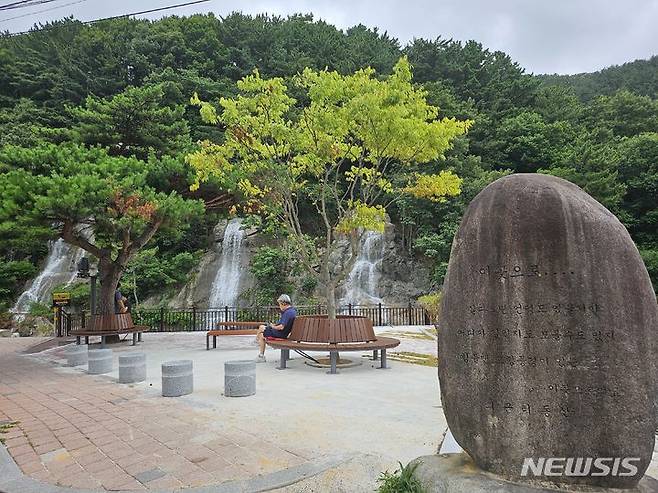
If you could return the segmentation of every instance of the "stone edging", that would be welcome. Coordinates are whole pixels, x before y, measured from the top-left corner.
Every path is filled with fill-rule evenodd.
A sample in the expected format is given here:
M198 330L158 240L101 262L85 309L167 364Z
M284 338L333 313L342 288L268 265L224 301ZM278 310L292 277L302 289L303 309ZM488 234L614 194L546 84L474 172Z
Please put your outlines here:
M184 493L256 493L285 487L316 475L350 460L357 454L346 454L329 456L276 472L258 476L244 480L233 480L218 484L174 490ZM23 474L5 447L0 444L0 493L93 493L102 492L106 490L92 490L63 487L36 480ZM153 490L153 493L172 493L172 490ZM118 491L115 493L134 493L134 491Z

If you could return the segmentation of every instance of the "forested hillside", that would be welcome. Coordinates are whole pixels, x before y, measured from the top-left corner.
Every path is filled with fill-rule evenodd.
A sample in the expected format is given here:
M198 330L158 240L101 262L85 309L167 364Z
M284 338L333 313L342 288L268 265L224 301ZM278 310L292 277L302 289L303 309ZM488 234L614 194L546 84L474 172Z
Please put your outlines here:
M509 172L547 172L575 182L616 214L631 232L657 287L658 277L658 57L579 76L530 76L505 53L493 52L478 43L417 39L407 46L375 29L357 26L345 31L302 14L287 19L233 14L221 20L211 15L165 18L159 21L116 19L85 25L68 19L27 35L0 37L0 217L0 304L8 308L47 253L47 240L55 238L68 223L56 214L62 203L75 210L79 220L111 211L110 217L95 236L102 246L119 251L145 239L145 248L128 263L130 288L142 298L182 284L208 244L210 232L218 217L228 213L232 193L207 182L197 191L189 191L194 175L184 158L204 139L222 141L222 128L205 124L189 101L193 93L210 102L236 93L236 82L257 68L261 76L290 78L305 68L334 70L344 75L369 65L380 74L390 74L401 55L409 56L415 83L423 87L430 103L439 107L441 116L474 121L467 135L458 138L444 160L430 167L452 170L464 180L459 197L440 203L404 198L392 211L392 221L403 226L403 243L410 251L433 262L435 285L442 283L453 235L466 205L488 183ZM269 268L266 278L284 277L293 270L294 256L266 248L253 264ZM117 230L135 234L116 247ZM148 209L154 204L169 213L164 220ZM30 211L43 211L38 222Z
M550 85L561 85L571 88L581 100L588 101L600 95L611 95L620 90L627 90L645 96L656 97L658 88L658 56L654 56L647 60L638 60L617 66L612 66L593 73L585 73L570 75L547 75L539 76L541 80Z

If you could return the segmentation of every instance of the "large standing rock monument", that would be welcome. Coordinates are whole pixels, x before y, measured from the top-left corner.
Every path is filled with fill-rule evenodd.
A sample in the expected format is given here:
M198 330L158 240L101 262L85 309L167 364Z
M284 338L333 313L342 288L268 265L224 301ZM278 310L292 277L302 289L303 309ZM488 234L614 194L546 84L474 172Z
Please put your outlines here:
M578 187L560 178L535 174L518 174L499 179L483 190L470 204L454 241L445 285L439 336L439 375L443 407L451 432L480 468L517 482L543 481L621 488L635 487L651 461L656 425L655 355L651 347L658 334L658 309L649 277L632 239L616 217ZM532 459L531 465L522 476L524 459Z

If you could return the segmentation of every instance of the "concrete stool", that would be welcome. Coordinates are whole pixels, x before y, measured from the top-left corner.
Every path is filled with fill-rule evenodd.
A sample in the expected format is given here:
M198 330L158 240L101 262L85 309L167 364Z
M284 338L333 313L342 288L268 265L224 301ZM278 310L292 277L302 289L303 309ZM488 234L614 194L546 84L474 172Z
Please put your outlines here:
M111 372L113 369L113 364L112 349L95 349L88 351L88 374L103 374Z
M67 361L67 366L75 366L84 365L88 363L88 345L72 345L67 347L66 353Z
M162 363L162 395L166 397L174 397L186 395L193 392L193 362L190 360L181 360Z
M142 352L137 352L119 356L119 383L132 383L141 382L146 379L146 354Z
M228 397L240 397L254 395L256 392L256 362L248 360L240 360L238 361L228 361L224 363L225 380L224 395Z

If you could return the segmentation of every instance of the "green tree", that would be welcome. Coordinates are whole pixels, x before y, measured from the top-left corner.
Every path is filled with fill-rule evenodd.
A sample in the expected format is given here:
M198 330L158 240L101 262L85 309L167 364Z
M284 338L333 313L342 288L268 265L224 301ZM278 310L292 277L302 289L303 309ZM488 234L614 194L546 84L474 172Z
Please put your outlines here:
M610 96L600 96L594 99L585 109L582 120L589 129L605 129L611 131L614 136L629 137L644 132L658 132L658 101L626 91L620 91Z
M257 72L237 83L240 93L236 98L219 100L223 110L218 117L214 106L194 99L206 121L221 122L227 129L225 142L221 144L206 143L187 158L197 171L198 180L203 181L212 176L219 177L228 189L239 190L244 211L257 211L275 221L287 231L289 241L309 274L317 279L325 291L329 316L335 317L336 307L335 292L354 264L360 235L366 230L383 231L386 207L405 193L439 202L460 193L461 180L453 173L445 171L436 174L413 173L410 168L416 164L438 160L449 147L453 138L466 132L469 123L449 119L437 120L438 109L427 104L424 92L413 87L411 68L405 57L395 65L392 75L385 79L375 79L373 69L363 69L349 76L342 76L336 72L306 70L294 79L294 83L305 92L305 100L299 104L287 94L287 88L281 78L262 79ZM352 252L351 259L332 270L331 260L337 248L336 238L349 237ZM302 221L302 206L305 212L308 228Z
M46 144L35 148L6 147L0 151L0 168L4 171L0 176L0 222L7 224L17 217L38 227L51 227L56 235L88 252L98 259L99 278L101 282L99 305L101 313L113 313L113 296L118 282L129 261L159 232L173 234L185 228L190 219L203 213L203 204L199 201L185 199L175 192L164 193L151 186L148 164L133 158L113 157L101 148L87 149L72 145Z
M76 140L91 145L100 144L109 148L112 155L135 156L144 159L152 152L157 156L177 153L190 144L188 123L183 119L184 109L182 105L163 105L164 92L161 84L153 86L129 87L121 93L109 98L102 99L92 96L87 97L84 107L76 107L69 109L76 122L73 131Z
M631 218L626 223L637 242L648 245L652 244L654 248L658 249L658 133L642 133L631 137L622 139L614 151L614 156L610 159L618 163L620 180L626 185L626 193L623 198L623 208Z
M254 276L256 284L253 292L254 301L259 305L270 305L279 294L291 292L292 284L289 279L290 275L289 260L289 252L282 248L267 246L262 246L253 256L250 263L250 271Z

